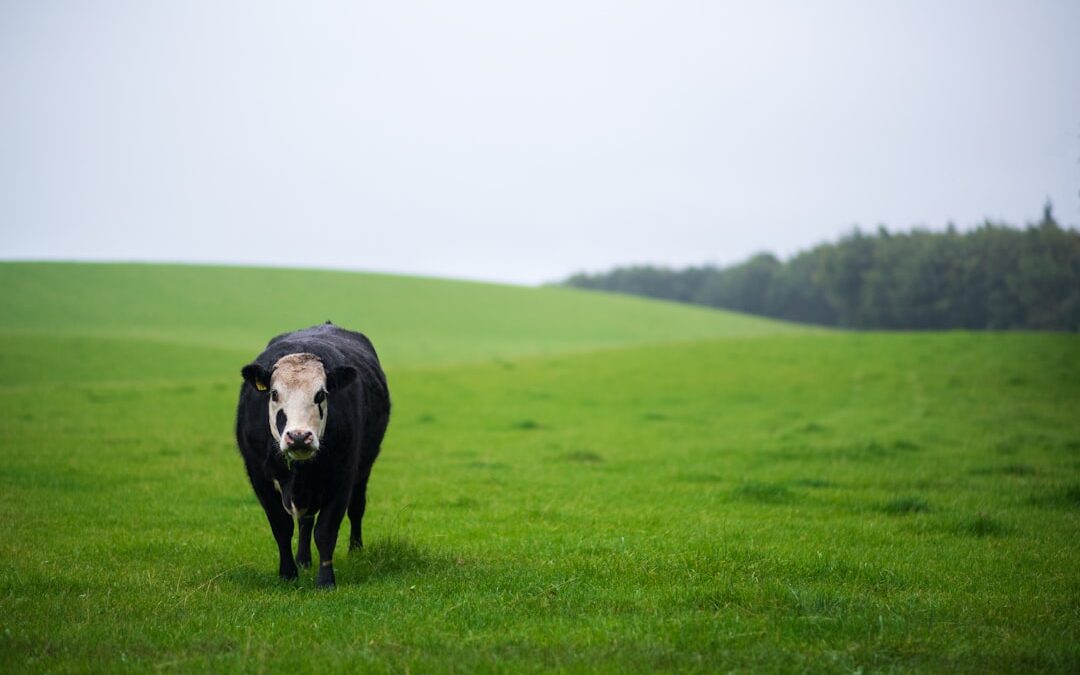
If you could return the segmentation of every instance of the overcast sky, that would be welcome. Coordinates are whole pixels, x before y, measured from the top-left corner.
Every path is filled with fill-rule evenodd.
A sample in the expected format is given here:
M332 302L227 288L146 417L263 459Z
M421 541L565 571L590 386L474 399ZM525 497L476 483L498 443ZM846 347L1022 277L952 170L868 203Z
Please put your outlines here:
M0 10L0 258L200 261L357 269L533 283L625 263L733 263L763 249L785 255L861 226L969 226L989 217L1021 224L1037 217L1048 196L1065 224L1080 223L1080 4L1077 0L776 2L600 1L544 2L70 2L1 0Z

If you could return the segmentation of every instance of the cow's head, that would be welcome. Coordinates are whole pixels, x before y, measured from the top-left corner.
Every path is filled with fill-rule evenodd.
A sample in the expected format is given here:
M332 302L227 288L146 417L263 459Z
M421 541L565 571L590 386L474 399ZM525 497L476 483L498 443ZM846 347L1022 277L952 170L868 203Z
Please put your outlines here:
M319 449L321 440L326 428L329 408L328 397L354 380L358 372L352 366L339 366L327 373L321 360L313 354L298 353L285 356L278 360L270 372L255 362L241 369L244 379L257 390L265 394L268 402L270 430L281 452L292 460L309 460Z

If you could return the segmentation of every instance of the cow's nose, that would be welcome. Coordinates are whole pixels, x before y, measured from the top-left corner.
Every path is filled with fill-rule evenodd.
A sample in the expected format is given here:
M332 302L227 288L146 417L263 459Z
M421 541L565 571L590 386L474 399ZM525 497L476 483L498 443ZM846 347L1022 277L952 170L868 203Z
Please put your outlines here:
M287 440L290 445L297 445L302 446L311 445L313 441L313 433L310 431L290 431L286 433Z

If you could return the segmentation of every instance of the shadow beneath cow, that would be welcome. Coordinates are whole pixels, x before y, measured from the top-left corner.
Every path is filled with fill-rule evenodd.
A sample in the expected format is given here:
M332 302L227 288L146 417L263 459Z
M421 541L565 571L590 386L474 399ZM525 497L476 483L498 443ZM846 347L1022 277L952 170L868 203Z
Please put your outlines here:
M359 583L448 570L462 563L449 555L433 552L423 548L406 539L388 536L378 539L359 550L350 551L346 559L342 570L350 581Z
M348 551L340 544L335 559L335 568L339 587L356 585L398 578L443 572L465 565L464 561L447 554L434 552L417 545L407 539L387 536L375 540L362 549ZM280 580L276 576L276 556L267 556L261 565L247 564L228 570L219 575L219 579L236 587L254 590L267 590L276 587L282 590L311 587L315 574L315 569L301 569L299 579L291 581Z

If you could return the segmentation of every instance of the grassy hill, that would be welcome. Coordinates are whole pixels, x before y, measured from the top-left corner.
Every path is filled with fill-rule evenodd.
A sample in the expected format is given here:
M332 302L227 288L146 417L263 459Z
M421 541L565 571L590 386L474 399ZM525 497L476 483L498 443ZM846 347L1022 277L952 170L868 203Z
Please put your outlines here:
M562 289L537 289L348 273L141 265L2 264L0 268L0 419L6 432L0 450L0 670L6 671L595 671L1077 671L1080 659L1080 340L1068 334L857 334L808 330L732 314ZM277 581L273 538L246 481L230 432L240 367L275 333L328 318L371 334L387 365L395 406L390 432L372 477L363 553L338 555L338 590L317 593L310 573L293 585Z
M687 341L719 337L749 337L796 331L792 324L676 304L556 288L533 288L399 276L306 270L159 265L0 263L0 331L11 338L113 340L129 344L135 341L256 354L272 335L329 320L361 330L372 338L388 368L475 361L662 342Z

